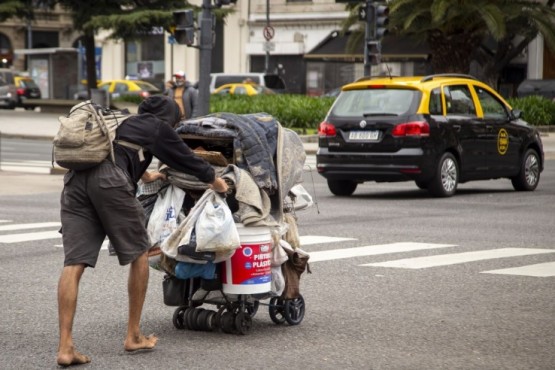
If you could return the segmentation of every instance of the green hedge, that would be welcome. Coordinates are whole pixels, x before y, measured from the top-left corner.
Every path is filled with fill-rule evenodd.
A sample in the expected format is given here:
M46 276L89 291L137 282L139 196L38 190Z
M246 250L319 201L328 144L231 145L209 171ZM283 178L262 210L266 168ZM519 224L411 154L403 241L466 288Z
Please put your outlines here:
M313 133L324 118L327 112L333 103L334 98L320 97L311 97L302 95L276 94L278 95L236 96L226 96L212 95L210 102L210 113L227 112L239 114L265 112L273 116L285 127L294 128L301 133ZM555 125L555 102L539 96L530 96L523 98L514 98L508 99L508 103L515 109L520 109L523 113L522 119L535 126ZM140 98L134 97L116 99L140 104Z
M326 114L333 102L335 98L319 97L312 97L301 95L278 94L274 95L267 95L247 96L243 95L233 96L227 96L211 95L210 104L210 113L225 112L240 114L265 112L273 116L285 127L294 128L301 133L313 133L324 118ZM114 100L114 102L121 101L139 104L142 98L135 96L124 96Z
M555 103L549 99L539 96L529 96L522 98L512 98L508 99L508 103L515 109L521 110L523 112L522 119L535 126L555 125Z
M324 118L334 100L333 98L312 97L301 95L277 94L279 95L235 96L219 96L215 95L211 96L210 109L210 113L221 112L228 112L240 114L250 113L265 112L275 117L284 127L301 129L304 133L312 131L317 128L319 124Z

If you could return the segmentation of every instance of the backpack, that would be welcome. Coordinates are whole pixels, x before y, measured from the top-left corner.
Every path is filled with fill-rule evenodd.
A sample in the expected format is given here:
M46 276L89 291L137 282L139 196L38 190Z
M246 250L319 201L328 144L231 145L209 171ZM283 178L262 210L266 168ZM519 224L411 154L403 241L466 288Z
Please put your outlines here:
M113 142L137 150L141 161L144 161L143 148L139 145L120 140L115 140L116 130L125 120L131 116L127 111L113 110L104 108L89 101L85 101L72 107L68 115L59 117L60 127L53 141L53 156L52 161L64 168L77 171L89 169L99 164L108 157L115 163Z

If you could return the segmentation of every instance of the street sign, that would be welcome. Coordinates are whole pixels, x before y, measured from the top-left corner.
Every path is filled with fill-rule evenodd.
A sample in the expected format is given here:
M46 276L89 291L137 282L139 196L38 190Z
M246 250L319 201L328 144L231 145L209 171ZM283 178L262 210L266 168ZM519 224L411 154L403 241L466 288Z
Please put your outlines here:
M274 28L270 26L265 26L263 32L264 38L268 41L270 41L274 36L275 32Z
M275 49L275 43L273 42L268 41L266 42L265 42L263 47L265 52L274 51Z

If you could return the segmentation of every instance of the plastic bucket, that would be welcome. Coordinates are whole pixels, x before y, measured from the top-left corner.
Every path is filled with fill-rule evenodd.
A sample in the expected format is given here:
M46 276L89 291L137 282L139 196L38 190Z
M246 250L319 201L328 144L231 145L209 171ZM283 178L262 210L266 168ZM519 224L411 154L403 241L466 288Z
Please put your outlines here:
M232 257L226 260L222 267L222 288L224 293L235 294L251 294L266 293L271 290L271 263L272 239L269 227L246 227L241 224L236 224L241 244Z

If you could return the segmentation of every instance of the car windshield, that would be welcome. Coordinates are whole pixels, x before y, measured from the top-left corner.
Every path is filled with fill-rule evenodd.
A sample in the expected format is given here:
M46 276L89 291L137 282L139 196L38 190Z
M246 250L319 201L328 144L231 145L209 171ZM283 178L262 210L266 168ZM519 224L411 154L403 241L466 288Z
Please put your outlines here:
M371 116L384 115L400 115L408 112L414 100L418 98L419 94L416 90L403 89L373 88L375 89L351 90L343 91L337 99L332 109L331 114L336 116L349 117Z
M147 82L143 81L134 81L134 82L141 90L146 91L158 91L159 89L153 85Z
M20 82L21 87L26 88L38 88L38 86L35 82L34 80L30 79L21 79Z

